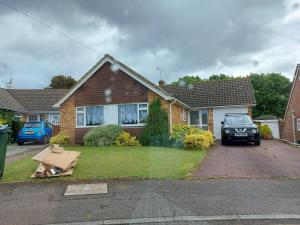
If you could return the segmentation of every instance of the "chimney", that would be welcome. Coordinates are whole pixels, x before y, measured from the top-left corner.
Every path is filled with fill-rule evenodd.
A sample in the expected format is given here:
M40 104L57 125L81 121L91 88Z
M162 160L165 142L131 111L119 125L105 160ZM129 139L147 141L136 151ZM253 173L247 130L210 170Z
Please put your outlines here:
M164 80L160 80L159 83L159 87L165 86L165 84L166 84Z

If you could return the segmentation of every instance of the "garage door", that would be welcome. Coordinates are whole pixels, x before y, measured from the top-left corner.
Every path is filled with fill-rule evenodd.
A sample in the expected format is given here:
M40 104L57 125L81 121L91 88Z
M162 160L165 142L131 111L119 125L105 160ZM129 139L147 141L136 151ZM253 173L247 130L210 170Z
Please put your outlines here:
M217 139L221 139L221 121L223 121L226 113L248 113L248 108L246 107L240 108L217 108L213 109L213 120L214 130L214 134L216 138Z

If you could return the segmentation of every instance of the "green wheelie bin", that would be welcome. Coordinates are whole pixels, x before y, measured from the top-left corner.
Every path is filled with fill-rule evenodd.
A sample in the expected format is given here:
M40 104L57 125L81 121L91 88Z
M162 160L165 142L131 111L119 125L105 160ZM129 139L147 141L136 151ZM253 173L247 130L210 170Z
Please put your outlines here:
M10 131L8 126L0 126L0 179L3 176L4 170L5 161L7 145Z

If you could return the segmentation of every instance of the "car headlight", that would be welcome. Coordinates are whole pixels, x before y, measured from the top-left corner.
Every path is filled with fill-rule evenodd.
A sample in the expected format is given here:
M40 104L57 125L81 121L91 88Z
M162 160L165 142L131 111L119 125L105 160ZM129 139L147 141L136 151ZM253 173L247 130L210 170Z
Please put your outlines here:
M257 129L252 129L252 133L256 134L257 133Z
M229 129L225 129L224 132L224 133L229 134L230 132L230 130Z

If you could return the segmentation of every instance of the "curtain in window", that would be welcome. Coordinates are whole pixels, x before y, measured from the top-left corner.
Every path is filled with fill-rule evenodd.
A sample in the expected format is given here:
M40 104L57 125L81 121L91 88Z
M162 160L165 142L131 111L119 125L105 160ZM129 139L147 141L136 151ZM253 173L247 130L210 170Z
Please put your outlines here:
M146 123L147 117L147 110L139 110L139 123Z
M137 124L138 122L137 108L137 104L130 104L128 105L119 105L118 108L118 112L119 124Z
M86 125L89 126L99 125L103 123L104 120L103 115L103 107L101 106L94 106L90 107L86 107Z

